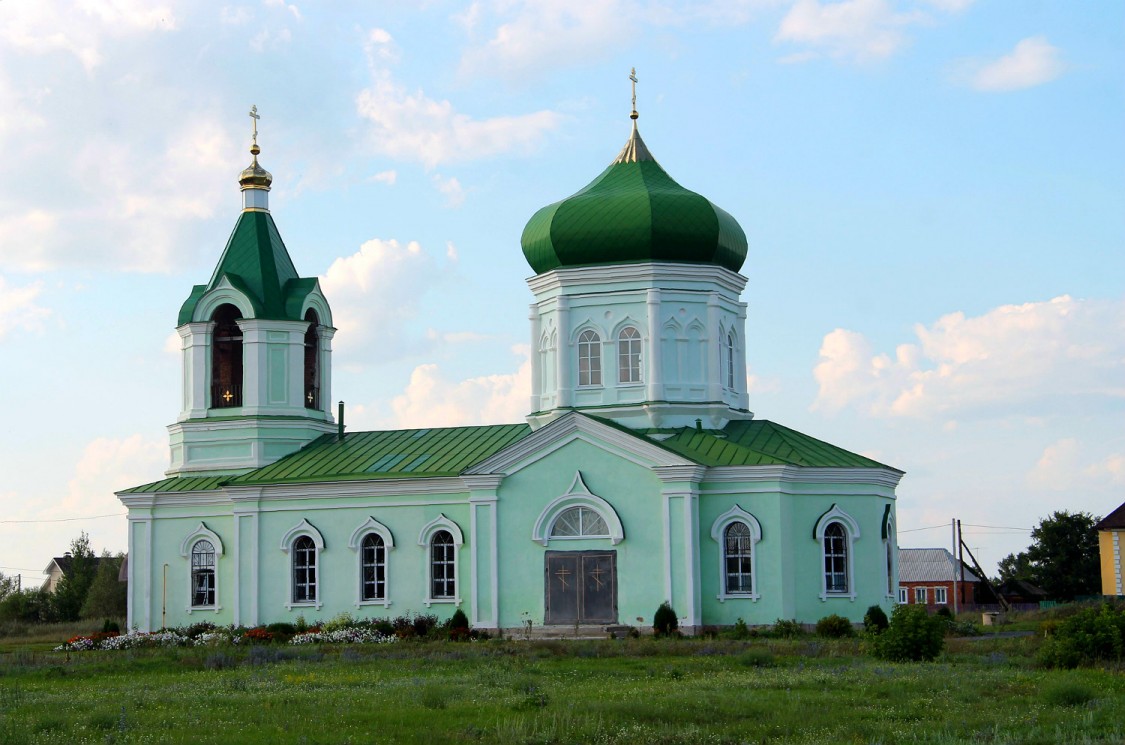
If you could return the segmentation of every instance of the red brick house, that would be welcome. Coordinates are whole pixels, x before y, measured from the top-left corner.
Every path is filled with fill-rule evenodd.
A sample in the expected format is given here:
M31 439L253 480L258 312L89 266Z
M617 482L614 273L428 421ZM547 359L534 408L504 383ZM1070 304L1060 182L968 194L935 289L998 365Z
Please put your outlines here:
M935 608L943 606L958 607L974 603L976 589L981 580L972 570L965 566L962 574L956 559L948 550L939 548L899 548L898 553L898 571L899 577L898 604L922 604Z

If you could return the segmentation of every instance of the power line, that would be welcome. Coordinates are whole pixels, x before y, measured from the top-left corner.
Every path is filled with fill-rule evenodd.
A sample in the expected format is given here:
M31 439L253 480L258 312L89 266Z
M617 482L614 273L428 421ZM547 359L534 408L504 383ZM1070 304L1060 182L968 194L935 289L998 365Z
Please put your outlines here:
M950 528L949 524L944 524L940 525L926 527L904 530L898 530L897 533L905 533L922 531L935 529L942 528Z
M965 527L973 527L994 529L1011 530L1032 532L1033 528L999 526L979 525L967 524L966 522Z
M113 517L125 516L129 513L113 513L94 516L51 519L23 520L0 520L0 523L18 524L37 523L51 523L89 520Z

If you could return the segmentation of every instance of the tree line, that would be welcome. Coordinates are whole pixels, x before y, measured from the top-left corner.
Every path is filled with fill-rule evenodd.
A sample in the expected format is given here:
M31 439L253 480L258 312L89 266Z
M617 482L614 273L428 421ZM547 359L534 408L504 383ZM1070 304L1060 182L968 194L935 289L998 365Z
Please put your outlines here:
M63 622L97 618L116 619L126 616L127 600L127 584L117 581L124 554L113 555L104 550L99 560L90 545L88 536L84 531L70 543L70 564L64 576L59 580L53 593L41 588L17 590L17 577L0 574L0 621L45 622Z

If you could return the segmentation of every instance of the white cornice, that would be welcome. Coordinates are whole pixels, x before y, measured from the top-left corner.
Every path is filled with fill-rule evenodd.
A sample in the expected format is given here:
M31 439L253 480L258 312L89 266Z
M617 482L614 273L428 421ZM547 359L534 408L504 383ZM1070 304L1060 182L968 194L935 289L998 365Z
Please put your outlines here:
M575 412L570 412L537 430L523 439L467 470L466 474L500 473L509 475L537 461L572 441L582 440L596 446L610 449L626 459L644 467L663 466L695 466L694 462L675 454L652 443L640 435L634 435L601 423Z
M337 425L314 417L318 415L324 417L323 412L316 411L311 417L299 417L288 414L275 416L246 414L224 415L222 420L210 418L188 419L166 426L170 434L179 434L186 430L225 431L243 429L251 425L259 427L267 425L272 429L289 429L298 430L317 429L329 434L337 431ZM222 411L232 411L232 409L223 409ZM225 418L231 415L235 418Z
M717 265L655 262L644 262L631 264L604 265L556 269L527 279L528 287L536 294L566 287L581 286L606 282L620 283L625 282L647 283L666 289L678 289L677 283L706 281L717 283L736 294L741 293L747 282L744 276Z
M726 466L709 468L703 480L709 483L755 482L770 481L797 482L819 484L862 484L895 488L904 474L889 468L812 468L812 467L768 465L769 466Z

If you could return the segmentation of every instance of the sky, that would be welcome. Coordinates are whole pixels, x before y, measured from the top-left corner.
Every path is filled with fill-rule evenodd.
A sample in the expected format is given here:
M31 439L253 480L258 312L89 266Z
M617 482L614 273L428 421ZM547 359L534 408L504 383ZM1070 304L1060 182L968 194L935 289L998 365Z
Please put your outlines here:
M1105 515L1125 500L1125 8L1121 2L922 0L512 0L308 3L265 0L226 4L192 0L4 0L0 8L0 571L37 586L47 563L84 530L96 550L126 550L125 512L113 491L162 478L169 459L166 428L178 415L181 381L175 318L192 285L207 282L242 207L237 175L249 162L250 106L258 106L260 161L274 176L270 208L300 274L319 277L336 318L333 397L346 401L348 430L523 421L530 403L528 268L518 240L536 209L578 191L611 162L629 135L630 69L636 67L639 127L652 153L673 178L733 214L747 232L747 355L751 410L764 417L905 470L898 492L899 545L949 548L953 518L985 568L1028 545L1030 528L1057 509Z

